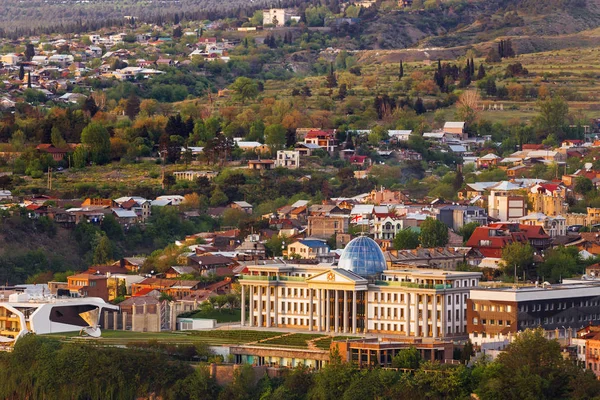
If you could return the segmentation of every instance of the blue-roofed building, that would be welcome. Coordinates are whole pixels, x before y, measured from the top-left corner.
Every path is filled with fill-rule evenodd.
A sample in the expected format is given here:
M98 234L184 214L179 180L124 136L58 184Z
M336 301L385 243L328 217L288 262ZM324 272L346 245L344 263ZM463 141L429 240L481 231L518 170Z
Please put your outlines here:
M366 236L362 236L354 239L347 244L338 262L338 268L350 271L362 277L366 277L378 275L387 269L387 264L383 253L378 244L372 239Z
M299 240L288 245L287 250L287 256L290 258L315 259L330 252L330 249L326 242L323 240L309 238L305 239Z

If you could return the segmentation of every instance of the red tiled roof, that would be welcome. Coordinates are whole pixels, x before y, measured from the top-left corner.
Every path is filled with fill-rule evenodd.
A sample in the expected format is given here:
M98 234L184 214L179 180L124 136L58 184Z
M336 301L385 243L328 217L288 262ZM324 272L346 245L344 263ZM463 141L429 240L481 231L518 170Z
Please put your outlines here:
M149 287L147 288L143 288L136 292L133 296L134 297L146 296L147 295L151 292L158 289Z
M333 132L327 132L320 130L312 130L307 133L306 138L313 138L324 137L333 138L334 135Z

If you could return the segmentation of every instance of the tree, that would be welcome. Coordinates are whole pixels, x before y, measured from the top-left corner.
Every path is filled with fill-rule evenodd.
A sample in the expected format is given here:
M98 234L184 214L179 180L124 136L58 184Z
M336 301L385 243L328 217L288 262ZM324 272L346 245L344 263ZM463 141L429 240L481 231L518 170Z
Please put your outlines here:
M584 176L580 176L576 178L574 187L575 191L576 192L580 194L585 195L594 190L594 185L592 181L588 178Z
M398 232L395 237L393 243L394 249L398 250L409 249L415 249L420 245L419 238L419 233L409 228L407 228Z
M341 83L338 90L338 99L341 100L345 99L347 95L347 86L345 83Z
M86 146L91 161L97 164L104 164L110 160L110 135L104 126L95 122L93 122L84 128L81 134L81 141L84 146Z
M463 242L466 243L472 235L474 231L479 225L477 222L469 222L461 227L458 232L463 238Z
M421 232L419 237L422 247L427 248L440 247L444 247L448 242L448 229L446 225L442 222L436 219L432 218L427 218L421 225Z
M51 130L51 144L57 148L65 148L67 144L63 137L62 136L58 127L57 126L53 126Z
M30 89L31 89L32 86L31 81L31 75L30 71L28 71L27 80L27 88Z
M233 92L233 98L245 104L246 100L256 98L259 92L258 89L258 85L256 81L252 79L245 77L238 77L235 81L230 87Z
M337 87L337 78L334 72L334 67L332 62L330 65L329 74L327 75L326 82L326 87L330 89Z
M403 62L401 59L400 63L399 74L399 80L401 80L403 78L404 74L404 69Z
M210 204L212 207L216 207L226 205L229 200L227 196L219 186L216 186L212 193L211 192Z
M571 247L561 247L553 249L546 253L544 262L539 265L537 273L542 280L561 283L560 282L563 278L567 278L584 273L583 267L579 265L580 259L577 248L575 246Z
M26 48L24 54L27 61L31 61L32 59L35 55L35 50L33 44L29 43L26 46Z
M140 110L140 100L136 95L132 93L129 97L126 102L124 113L132 120L139 114Z
M105 234L97 232L96 236L93 254L93 264L105 264L112 260L113 256L113 251L112 244L109 238Z
M484 78L486 75L485 68L482 62L479 66L478 72L476 78L476 80L480 80Z
M92 118L97 112L98 108L94 99L92 96L88 96L85 100L82 109L84 112L88 112Z
M25 74L24 66L21 63L19 70L19 80L23 81Z
M415 102L415 104L414 109L417 115L420 115L425 113L426 111L426 109L423 103L423 101L419 96Z
M557 96L549 99L539 101L538 104L540 111L534 122L540 137L548 136L548 135L553 134L560 140L562 140L569 110L568 103L561 97Z
M415 347L412 346L407 349L400 350L392 360L392 367L397 368L411 369L415 370L419 368L422 360L419 350Z
M517 277L522 275L525 270L526 272L533 263L534 255L534 249L529 243L513 242L504 247L502 251L503 272L508 276L514 275L516 273Z
M281 149L285 145L286 141L286 129L280 124L273 124L265 128L265 143L271 147L273 151Z

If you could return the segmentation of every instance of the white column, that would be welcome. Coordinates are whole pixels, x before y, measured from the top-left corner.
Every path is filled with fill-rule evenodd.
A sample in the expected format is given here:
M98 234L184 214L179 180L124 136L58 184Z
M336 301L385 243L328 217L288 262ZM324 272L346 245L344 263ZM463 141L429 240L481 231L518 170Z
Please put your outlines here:
M271 327L271 292L270 290L271 288L267 282L266 291L266 326L267 328Z
M278 326L278 310L279 306L278 297L278 293L279 287L276 286L274 289L275 294L274 297L274 326Z
M249 308L249 312L248 326L251 327L253 326L254 306L254 287L253 285L249 285L249 305L248 310Z
M325 328L327 332L330 332L330 326L331 312L330 295L330 291L329 289L325 289L326 313L326 317Z
M335 289L335 294L334 298L335 302L334 313L334 330L337 334L339 331L339 291Z
M261 327L262 327L263 316L262 303L262 286L257 286L258 292L258 308L257 306L258 314L258 326Z
M447 304L447 300L446 295L444 295L440 298L442 298L441 313L441 320L442 328L441 326L442 332L442 337L446 337L447 335L447 308L448 310Z
M438 330L437 309L437 294L434 294L433 301L432 320L433 338L436 339L437 337Z
M357 293L355 289L353 292L353 301L352 320L352 331L355 335L356 334L357 326Z
M313 300L313 289L308 289L310 293L309 306L309 331L312 331L313 329L313 311L314 307Z
M415 336L419 336L419 319L418 314L419 308L418 293L414 293L414 317L415 325L414 330L415 328Z
M348 291L344 290L344 296L343 315L343 332L346 333L348 332Z
M245 315L246 317L245 308L245 287L242 283L241 288L241 326L245 326Z
M464 333L464 324L465 310L466 306L464 300L464 294L460 292L459 297L460 301L459 302L460 305L459 310L459 317L460 315L459 322L460 326L459 328L459 332Z
M320 332L322 329L322 296L321 289L317 289L317 330Z
M368 291L365 291L364 294L364 333L368 332Z
M423 302L423 327L424 337L428 337L429 332L428 325L428 295L424 293L423 297L424 301Z
M411 332L411 293L407 291L406 296L406 300L407 298L406 305L406 332L407 336L410 336Z

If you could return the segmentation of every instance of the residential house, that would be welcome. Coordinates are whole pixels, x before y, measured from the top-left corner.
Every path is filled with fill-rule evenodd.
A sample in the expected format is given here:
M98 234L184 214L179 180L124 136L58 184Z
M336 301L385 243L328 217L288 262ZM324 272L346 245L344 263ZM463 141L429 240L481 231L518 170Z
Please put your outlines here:
M199 272L197 268L193 266L171 266L165 273L165 278L170 279L175 279L180 277L183 275L195 275Z
M237 263L230 258L220 255L216 255L206 254L204 255L192 255L187 258L188 262L188 266L192 266L197 268L202 276L214 275L225 276L232 275L232 269Z
M335 133L318 130L313 130L308 132L304 140L304 144L315 144L331 154L336 151L337 145L337 141L335 137Z
M353 166L364 169L365 168L369 167L371 164L371 159L367 156L353 155L348 158L349 163Z
M528 243L539 251L549 247L551 243L551 239L541 226L533 226L516 223L503 222L477 227L465 245L477 249L484 257L500 258L502 255L502 251L507 245L515 242Z
M67 288L71 293L71 297L96 297L101 298L106 301L108 301L108 296L107 279L106 275L102 275L89 273L81 273L67 277Z
M502 158L493 153L489 153L484 156L480 157L476 160L476 163L477 169L483 169L497 166L499 162Z
M563 236L567 234L566 218L559 215L555 217L546 215L542 213L532 213L525 216L513 220L512 222L517 222L523 225L537 226L542 227L547 234L551 237Z
M443 132L452 136L458 139L466 139L467 135L465 131L465 122L454 122L450 121L445 123L443 128Z
M253 210L253 206L250 204L244 201L234 201L228 206L233 209L237 209L243 211L248 214L252 214Z
M522 195L518 195L514 192L524 189L521 185L507 181L503 181L489 188L490 193L488 197L488 213L490 217L503 221L507 221L511 219L519 218L527 214L527 199Z
M248 168L252 170L269 170L273 169L275 162L274 160L263 160L257 159L259 160L249 160L248 163Z
M287 256L290 258L297 256L303 259L315 259L321 255L327 254L330 250L329 247L324 240L312 239L302 239L304 240L299 240L292 243L287 246Z
M54 161L61 161L70 154L74 152L76 145L68 145L63 148L58 148L51 144L41 144L36 147L38 151L47 153L51 155Z
M300 168L300 151L296 150L277 150L277 156L275 162L275 166L290 169L296 169Z
M378 190L374 189L369 194L366 199L367 203L378 205L397 205L406 203L410 202L410 198L400 191L395 191L387 189L382 187Z
M136 212L132 210L128 210L119 208L112 208L111 210L113 215L120 224L126 226L136 224L138 223L138 216Z

